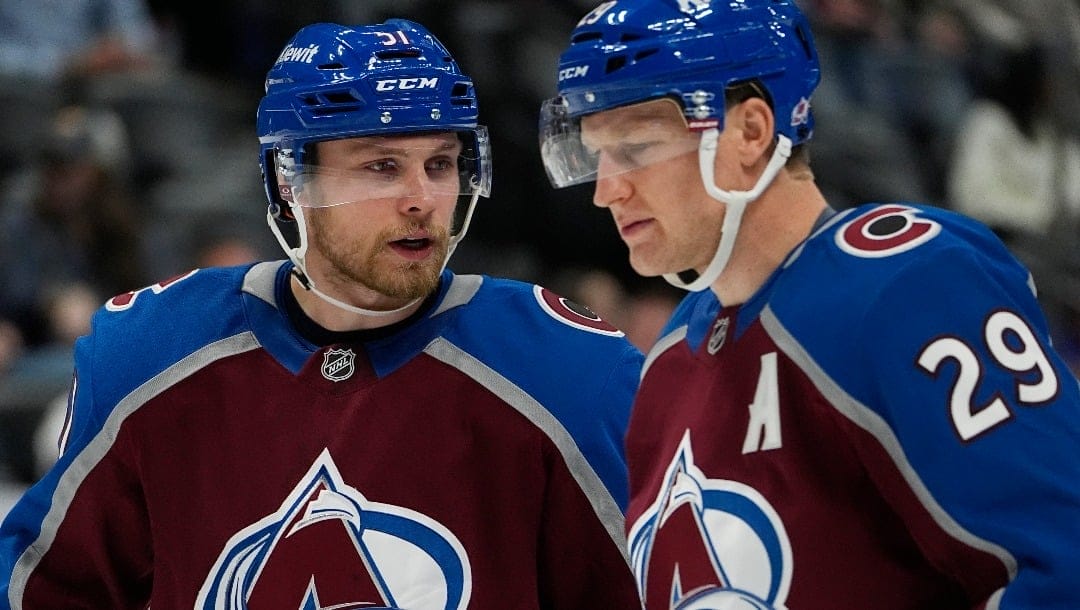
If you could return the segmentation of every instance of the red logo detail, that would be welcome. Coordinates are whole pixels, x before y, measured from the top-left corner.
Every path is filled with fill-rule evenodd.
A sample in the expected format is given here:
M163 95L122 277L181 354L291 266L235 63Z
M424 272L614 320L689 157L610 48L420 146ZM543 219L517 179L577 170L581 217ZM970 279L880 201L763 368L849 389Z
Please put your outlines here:
M792 111L791 120L791 126L795 126L808 123L810 110L810 102L805 98L801 98Z
M621 331L604 320L585 306L560 296L545 288L537 287L536 295L545 309L550 315L558 320L576 327L604 334L621 335Z
M858 217L841 227L836 235L836 242L845 251L859 256L876 257L887 256L908 250L928 241L940 232L941 226L936 222L919 217L918 210L910 207L897 205L884 205L876 208Z

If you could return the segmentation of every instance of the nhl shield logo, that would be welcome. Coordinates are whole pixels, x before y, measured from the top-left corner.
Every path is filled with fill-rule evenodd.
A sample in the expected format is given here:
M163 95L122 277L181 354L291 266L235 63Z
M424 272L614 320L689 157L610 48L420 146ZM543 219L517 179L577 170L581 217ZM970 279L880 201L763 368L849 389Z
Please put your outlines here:
M343 381L349 378L354 372L355 353L350 349L331 349L324 353L324 361L321 368L322 375L328 380L335 382Z
M730 323L730 319L726 316L717 320L714 324L707 346L707 350L710 355L715 355L724 344L726 340Z

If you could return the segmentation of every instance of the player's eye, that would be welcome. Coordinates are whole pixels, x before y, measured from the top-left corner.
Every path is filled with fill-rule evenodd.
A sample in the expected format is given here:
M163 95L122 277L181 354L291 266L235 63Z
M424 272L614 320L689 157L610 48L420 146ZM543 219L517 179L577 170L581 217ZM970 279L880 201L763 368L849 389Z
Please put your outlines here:
M458 178L456 158L447 156L430 159L425 163L425 169L428 175L432 180L439 181L456 181Z
M364 167L365 169L379 173L391 172L399 168L398 164L393 159L383 159L368 163Z
M632 167L638 167L646 164L650 157L650 153L654 148L654 143L634 143L622 144L613 151L613 158L620 163Z
M440 157L440 158L429 160L426 165L428 171L432 171L439 172L443 171L454 170L457 164L451 159L447 157Z

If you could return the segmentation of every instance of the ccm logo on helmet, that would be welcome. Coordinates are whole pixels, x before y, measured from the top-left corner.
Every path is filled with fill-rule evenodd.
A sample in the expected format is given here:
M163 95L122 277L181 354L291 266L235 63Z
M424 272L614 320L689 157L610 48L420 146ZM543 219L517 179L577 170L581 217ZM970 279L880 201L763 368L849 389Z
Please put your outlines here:
M413 89L437 89L438 77L431 78L419 77L417 78L385 79L376 81L376 91L408 90Z
M558 81L560 82L564 80L585 76L587 74L589 66L585 65L586 66L576 66L563 69L558 72Z

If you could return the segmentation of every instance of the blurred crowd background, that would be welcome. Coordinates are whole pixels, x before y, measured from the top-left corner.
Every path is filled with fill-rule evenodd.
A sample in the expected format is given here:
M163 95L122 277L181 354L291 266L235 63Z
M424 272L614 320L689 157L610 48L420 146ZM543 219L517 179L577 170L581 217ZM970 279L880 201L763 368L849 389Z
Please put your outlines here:
M479 89L481 120L492 133L495 171L491 200L481 200L469 235L450 262L457 272L482 272L539 282L594 309L646 350L681 293L657 278L637 278L607 212L591 206L591 184L556 191L548 185L538 154L537 117L541 101L553 95L556 59L576 21L595 5L593 0L351 0L175 2L156 0L0 0L0 310L0 514L55 458L75 337L87 332L89 315L109 297L199 267L282 257L266 225L254 118L265 73L297 28L311 22L372 23L391 17L407 17L425 24L448 46ZM815 28L824 81L813 99L818 128L810 149L818 182L836 209L870 201L913 201L955 209L987 222L1031 269L1059 349L1080 372L1080 4L1077 0L801 0Z

